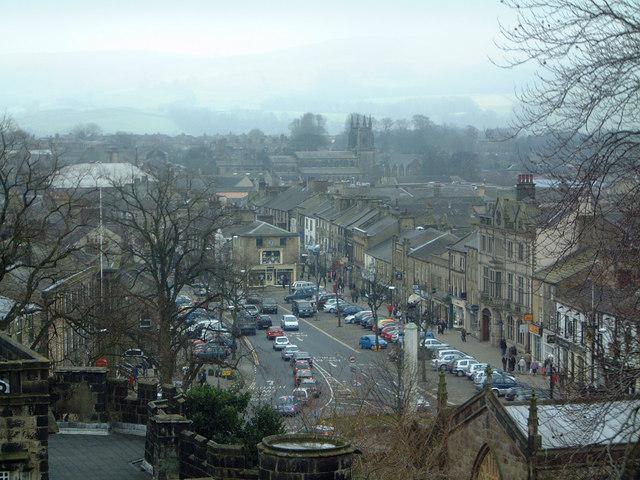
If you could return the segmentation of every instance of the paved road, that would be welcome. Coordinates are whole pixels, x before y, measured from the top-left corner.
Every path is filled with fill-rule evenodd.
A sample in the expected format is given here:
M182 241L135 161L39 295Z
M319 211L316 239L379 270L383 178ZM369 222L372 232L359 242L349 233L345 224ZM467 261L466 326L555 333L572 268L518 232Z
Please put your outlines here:
M316 360L320 380L324 382L325 389L320 406L324 411L349 406L354 407L363 405L372 406L383 404L390 405L395 402L395 388L394 383L397 371L385 351L377 352L365 351L358 349L358 341L361 335L372 333L357 325L343 324L338 328L336 315L320 312L314 319L301 319L299 333L290 333L289 337L299 346L310 353ZM260 401L273 402L277 396L289 393L293 387L293 383L291 371L287 363L281 360L279 352L275 352L262 331L255 337L249 337L255 349L260 363L256 373L255 390ZM447 374L448 397L451 404L462 404L476 392L472 383L465 378L458 378ZM426 382L419 381L419 389L431 403L435 404L438 380L438 373L427 367ZM275 296L281 306L278 315L271 315L274 325L279 324L280 314L289 313L289 306L282 300L286 292L283 288L265 292L263 296ZM349 363L349 357L355 357L355 363Z

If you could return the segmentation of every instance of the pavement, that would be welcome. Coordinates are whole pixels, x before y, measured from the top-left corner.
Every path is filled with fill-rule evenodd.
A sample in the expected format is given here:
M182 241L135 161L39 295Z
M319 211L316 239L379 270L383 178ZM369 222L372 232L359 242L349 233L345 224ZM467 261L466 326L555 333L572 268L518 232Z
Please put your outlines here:
M152 477L140 469L139 464L144 456L145 437L115 434L107 435L56 434L49 436L49 477L53 480L110 480L114 479L123 480L147 480Z

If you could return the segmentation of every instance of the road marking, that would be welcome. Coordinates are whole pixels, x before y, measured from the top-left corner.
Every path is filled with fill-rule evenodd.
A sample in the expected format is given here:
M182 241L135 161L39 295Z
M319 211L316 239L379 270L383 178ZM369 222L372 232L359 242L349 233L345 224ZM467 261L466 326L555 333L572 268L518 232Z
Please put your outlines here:
M255 349L247 337L243 336L242 339L251 353L253 360L254 364L256 367L260 365L259 358L255 350Z
M325 408L329 406L329 404L333 402L334 397L334 393L333 388L327 377L324 372L324 369L318 365L314 365L317 370L323 377L330 390L330 397L328 402L319 409L321 411Z
M337 338L323 330L315 325L304 319L299 319L299 321L302 321L317 330L321 332L333 340L357 354L357 353L360 353L355 349L350 346ZM292 312L286 308L281 305L280 306L281 309L288 312L292 315Z

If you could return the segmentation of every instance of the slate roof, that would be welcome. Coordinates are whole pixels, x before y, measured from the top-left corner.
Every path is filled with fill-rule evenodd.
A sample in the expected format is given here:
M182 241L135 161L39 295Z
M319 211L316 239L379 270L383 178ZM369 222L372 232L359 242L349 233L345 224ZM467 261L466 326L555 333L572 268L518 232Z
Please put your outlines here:
M596 252L589 250L585 250L578 253L575 253L547 267L534 272L534 278L538 279L550 284L556 284L594 266L596 258Z
M373 221L370 225L357 227L360 230L365 232L368 236L372 236L380 232L397 224L397 220L391 216L385 216L380 219L375 221Z
M331 176L357 176L362 175L362 171L358 168L354 167L348 167L333 166L329 167L300 167L299 170L301 174L306 175L315 175L328 177Z
M428 229L429 233L429 238L423 243L414 247L410 251L409 256L421 260L427 260L433 256L439 256L446 252L449 246L459 240L460 238L448 232L443 232L433 229Z
M49 436L48 446L49 452L49 478L57 480L110 480L114 479L123 480L150 480L151 476L132 463L144 458L145 437L115 434L105 435L77 435L57 434Z
M464 253L468 252L470 248L477 248L477 242L478 232L474 231L466 235L456 242L450 245L449 248L451 250Z
M416 230L408 230L397 236L398 242L402 242L409 239L410 251L417 249L436 238L442 235L451 235L434 229ZM389 263L391 262L392 254L393 237L387 240L367 251L366 253L375 258L383 260Z
M264 237L268 236L291 237L298 236L298 233L290 232L281 228L262 221L257 220L255 221L241 226L233 231L233 234L244 237Z
M296 186L292 186L274 197L262 206L265 208L282 211L289 211L293 209L315 193L315 192L309 190L304 187Z
M543 449L553 449L597 445L602 446L637 442L640 436L640 418L636 415L640 405L640 399L631 399L597 403L539 404L538 409L539 426L538 431L541 436ZM524 436L528 434L529 405L508 405L504 407L507 413Z

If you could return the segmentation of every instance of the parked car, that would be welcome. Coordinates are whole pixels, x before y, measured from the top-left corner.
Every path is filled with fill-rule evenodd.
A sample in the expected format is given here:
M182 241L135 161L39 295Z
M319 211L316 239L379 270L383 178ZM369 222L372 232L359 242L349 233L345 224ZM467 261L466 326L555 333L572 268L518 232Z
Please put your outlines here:
M281 327L277 326L273 326L268 328L266 332L266 336L268 340L274 340L276 337L285 335L284 334L284 332Z
M256 305L259 309L262 303L262 297L258 295L249 295L246 299L246 304L252 305Z
M346 301L342 299L336 299L338 300L332 299L334 300L330 299L325 302L323 309L323 311L335 314L337 312L338 306L342 306L348 305Z
M260 310L258 306L254 304L250 304L244 303L246 304L242 304L241 309L242 314L247 314L253 318L257 318L260 313Z
M343 308L341 312L344 316L352 315L359 312L365 310L361 307L357 305L351 305Z
M327 302L333 298L335 302L336 295L334 293L326 292L322 292L324 293L319 293L318 298L317 306L316 306L318 310L323 310L326 303ZM338 298L343 299L342 295L338 294Z
M468 379L472 379L476 372L484 371L488 365L487 363L476 363L478 364L471 365L467 370L465 373Z
M289 344L288 343L281 351L281 355L282 359L286 361L290 361L291 358L295 352L299 351L299 347L297 345Z
M449 348L451 349L441 349L437 350L434 356L436 358L442 357L446 355L453 354L461 354L460 357L464 356L464 352L458 351L460 350Z
M312 282L308 281L294 281L290 286L290 293L292 293L296 291L301 288L308 287L313 287L316 285Z
M529 385L525 384L520 384L510 388L504 395L505 399L509 401L529 401L535 391L536 399L543 400L550 398L548 391L543 389L535 388Z
M257 326L255 317L248 314L244 314L237 319L234 333L236 336L247 335L256 335Z
M260 329L264 329L268 328L272 326L272 320L270 316L269 315L261 314L258 318L257 323L257 327Z
M299 383L300 387L306 388L309 393L314 397L319 397L321 393L317 380L315 378L305 377L306 378L301 378Z
M380 331L386 326L393 324L397 324L395 320L390 318L382 318L384 319L379 319L377 325L377 329ZM374 328L372 325L372 330L374 330Z
M306 300L294 300L292 303L292 313L297 316L302 317L311 317L316 313L310 301Z
M193 301L192 300L189 296L185 295L178 295L175 301L176 305L179 309L185 307L189 307L193 305Z
M399 331L397 327L394 327L386 329L380 335L383 339L389 343L391 343L397 341L399 335Z
M229 352L226 348L218 344L214 343L208 343L201 348L195 351L194 355L199 361L204 362L214 362L224 360L228 356Z
M260 308L261 312L262 313L267 314L271 313L273 314L277 314L278 312L278 305L275 299L270 297L265 297L267 298L263 298L262 303Z
M298 318L294 315L281 315L280 325L283 331L292 330L299 330L299 323Z
M434 350L439 346L449 346L448 344L444 344L444 343L434 338L425 338L421 343L421 345L429 350Z
M288 337L284 336L278 336L274 338L273 349L276 350L280 350L284 349L288 344L289 346L289 341Z
M316 290L315 285L310 287L305 287L297 289L295 292L288 295L284 298L285 302L290 303L294 300L308 300L315 296Z
M298 414L300 408L297 399L292 395L290 396L283 396L279 397L276 401L276 410L280 415L285 416L294 416Z
M448 363L452 362L461 358L465 355L461 352L456 353L452 353L435 358L431 361L431 365L434 370L440 370L445 371Z
M451 373L457 376L465 376L467 370L473 365L479 363L478 361L472 358L462 358L457 360L453 363L449 369L450 373Z
M300 385L302 379L307 378L314 378L313 372L310 370L300 369L295 373L294 378L294 384L296 387Z
M374 320L373 319L373 315L363 317L360 323L361 326L366 329L371 329Z
M479 385L485 386L484 385L486 378L486 371L483 370L475 373L473 378L474 384L477 389ZM511 379L515 380L515 378L502 370L497 369L492 372L492 377L500 376L505 377L511 378Z
M291 360L291 364L293 365L298 361L303 360L308 362L310 367L313 367L313 362L312 358L308 352L304 351L299 351L294 353Z
M293 375L295 376L298 370L309 370L312 368L311 367L308 360L297 360L293 365Z
M374 349L376 345L375 335L365 335L360 337L359 344L360 349ZM384 339L379 337L378 340L378 344L379 348L387 348L387 343Z
M362 319L368 316L372 316L373 315L371 311L369 310L363 310L361 311L356 313L352 315L349 315L345 317L345 322L348 323L355 323L357 324L361 323Z
M492 375L491 390L498 396L502 396L506 394L510 389L518 385L518 382L512 377L507 376L498 374ZM486 379L486 375L483 381L475 384L477 390L481 390L485 387Z

